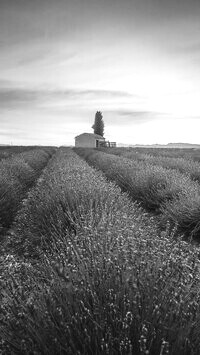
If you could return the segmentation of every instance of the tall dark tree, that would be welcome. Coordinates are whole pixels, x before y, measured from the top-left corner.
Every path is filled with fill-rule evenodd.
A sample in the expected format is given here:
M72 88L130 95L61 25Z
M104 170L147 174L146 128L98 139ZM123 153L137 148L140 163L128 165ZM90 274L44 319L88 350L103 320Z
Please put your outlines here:
M104 125L103 116L101 111L97 111L95 115L95 119L94 123L92 127L94 129L94 133L102 136L104 135Z

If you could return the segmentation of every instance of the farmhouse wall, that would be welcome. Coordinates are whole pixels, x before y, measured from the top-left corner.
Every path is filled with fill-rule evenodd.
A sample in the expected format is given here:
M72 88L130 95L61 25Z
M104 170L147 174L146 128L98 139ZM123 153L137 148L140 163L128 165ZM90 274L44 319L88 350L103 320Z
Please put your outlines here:
M83 136L76 137L75 140L75 146L78 147L88 147L95 148L96 146L96 138L91 136L81 135Z
M105 140L105 138L100 136L100 135L88 133L84 133L77 136L75 138L75 146L77 147L94 148L99 146L99 142L104 142Z

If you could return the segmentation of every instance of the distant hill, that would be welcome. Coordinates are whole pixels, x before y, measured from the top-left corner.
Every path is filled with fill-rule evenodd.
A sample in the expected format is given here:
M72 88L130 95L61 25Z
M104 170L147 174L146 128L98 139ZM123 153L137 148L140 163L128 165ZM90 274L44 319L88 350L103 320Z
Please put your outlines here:
M200 149L200 144L182 143L169 143L165 145L159 144L144 145L140 144L131 145L131 144L118 143L117 146L120 147L134 147L151 148L178 148L182 149L185 148L190 149L188 148Z
M200 144L183 143L169 143L168 142L167 147L172 148L170 147L175 148L196 148L200 149Z

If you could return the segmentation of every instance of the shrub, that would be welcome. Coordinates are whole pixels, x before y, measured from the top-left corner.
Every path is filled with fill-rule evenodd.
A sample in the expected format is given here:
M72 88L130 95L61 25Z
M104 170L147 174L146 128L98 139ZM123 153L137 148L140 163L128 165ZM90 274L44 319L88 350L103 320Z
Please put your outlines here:
M26 152L22 152L20 155L20 157L24 159L24 160L30 167L36 171L40 171L45 167L47 162L50 157L50 153L49 155L45 150L41 149L36 149Z
M186 235L190 230L190 234L196 237L199 237L199 229L198 214L200 199L200 188L198 183L191 180L189 176L174 170L166 169L159 166L154 166L145 162L132 161L128 159L97 151L85 149L76 149L77 153L84 157L88 162L97 168L102 170L108 178L117 182L117 183L123 190L128 192L131 197L139 202L141 202L143 207L151 211L164 215L163 221L167 221L168 218L172 225L172 226L177 225L179 230L183 232L185 227ZM188 208L190 210L189 217L184 220L184 216L187 212ZM183 214L181 219L181 210Z
M32 186L42 169L47 163L50 157L46 152L41 151L37 150L37 151L32 150L17 154L8 159L5 159L0 162L0 222L3 227L7 228L10 226L19 207L21 202L25 196L28 189Z
M174 169L179 171L182 173L189 175L193 180L198 180L196 181L200 182L200 164L190 159L186 159L181 157L168 157L156 156L152 156L148 154L142 154L131 152L125 152L127 153L122 153L122 156L132 160L141 161L147 162L147 163L152 165L161 166L164 168L170 169Z
M161 224L165 225L168 220L171 225L176 225L178 233L182 233L189 238L193 238L198 239L200 238L200 197L199 193L191 194L188 190L188 194L183 195L179 196L179 198L174 200L163 205L162 209L162 213Z

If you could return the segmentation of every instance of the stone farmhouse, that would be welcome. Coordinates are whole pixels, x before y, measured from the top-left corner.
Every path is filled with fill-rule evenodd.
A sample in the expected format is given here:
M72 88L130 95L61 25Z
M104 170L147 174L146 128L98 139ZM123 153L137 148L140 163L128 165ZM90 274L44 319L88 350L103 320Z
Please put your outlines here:
M104 137L100 135L92 133L83 133L75 137L75 147L91 148L106 147L116 147L116 142L112 142L106 141Z

